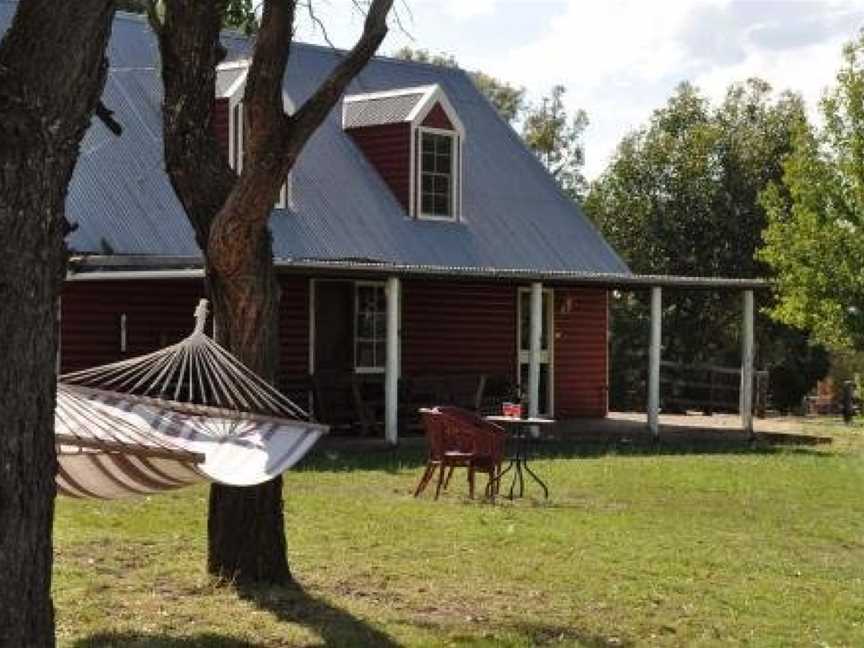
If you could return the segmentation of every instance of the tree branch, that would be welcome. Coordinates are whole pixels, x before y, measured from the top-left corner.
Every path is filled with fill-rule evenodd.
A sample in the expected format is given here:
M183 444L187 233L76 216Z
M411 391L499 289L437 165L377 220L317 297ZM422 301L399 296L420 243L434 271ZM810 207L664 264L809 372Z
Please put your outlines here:
M113 117L114 112L111 110L100 100L95 108L95 115L114 135L119 137L122 133L123 129L121 124Z
M290 120L291 127L288 134L287 149L292 157L296 157L310 136L322 122L341 96L347 86L372 57L387 34L387 17L394 0L374 0L370 6L365 20L363 34L356 44L339 63L311 97L305 102Z
M211 128L215 91L216 67L226 55L220 41L220 33L224 18L227 0L174 0L156 5L155 0L148 4L151 24L157 35L162 63L162 75L164 87L163 122L166 166L176 193L195 230L198 244L205 253L212 221L226 201L236 178Z

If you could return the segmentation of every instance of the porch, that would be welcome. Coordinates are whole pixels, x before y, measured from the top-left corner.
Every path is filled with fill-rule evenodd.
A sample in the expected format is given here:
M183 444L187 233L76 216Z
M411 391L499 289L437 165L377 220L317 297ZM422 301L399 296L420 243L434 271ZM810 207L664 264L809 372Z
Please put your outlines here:
M661 365L662 296L664 289L733 290L741 293L741 368L724 372L739 381L737 424L721 426L739 431L743 438L753 440L756 435L753 420L757 389L763 378L754 368L754 290L768 287L765 281L740 279L631 275L575 275L571 273L547 273L545 278L530 272L492 272L496 284L506 283L515 291L516 340L514 384L527 404L529 416L552 416L569 422L563 429L585 426L612 436L626 437L639 428L639 436L646 434L654 441L681 428L688 430L716 429L718 419L697 421L692 418L661 422ZM608 413L608 305L606 295L612 290L649 290L651 307L650 340L647 356L646 414L642 417L610 417L605 424L597 425ZM568 290L599 290L604 294L602 355L603 379L601 387L602 411L599 415L591 413L564 414L556 409L556 398L566 392L568 385L555 372L562 367L556 343L561 334L557 327L560 316L570 314L574 309L574 299ZM384 314L381 334L385 337L382 402L384 437L389 444L397 444L405 405L403 347L406 341L403 325L403 281L406 275L390 275L382 285L380 301ZM418 274L441 279L441 269L413 269L406 276L409 282ZM566 369L576 376L584 368L570 358ZM449 400L441 398L435 401L409 403L413 406L440 404ZM483 376L481 380L475 409L481 410ZM437 346L432 352L449 353L453 348ZM716 402L711 388L709 412ZM488 274L481 271L466 274L482 274L489 280ZM547 284L537 278L550 279ZM613 433L609 426L617 426ZM524 280L514 284L513 279Z
M406 409L456 400L469 405L485 400L494 405L512 397L512 389L518 387L532 415L549 415L559 420L604 418L608 411L608 295L610 290L642 290L651 293L650 343L647 352L646 416L641 424L656 438L660 433L662 295L664 290L730 290L741 293L742 349L740 375L740 429L752 436L754 391L753 343L754 291L768 286L761 280L607 274L577 272L407 266L361 261L281 261L276 262L282 285L280 321L280 382L299 403L308 405L325 422L341 409L347 418L356 417L356 386L360 384L363 409L370 409L369 420L381 421L380 432L389 444L397 444ZM197 260L113 258L90 258L77 261L62 299L61 369L68 371L151 351L185 335L195 301L203 294L203 273ZM314 383L327 376L349 376L341 403L328 402ZM427 388L426 401L405 395L423 393L422 382L442 378L461 383L458 399ZM146 269L136 269L135 263L147 263Z

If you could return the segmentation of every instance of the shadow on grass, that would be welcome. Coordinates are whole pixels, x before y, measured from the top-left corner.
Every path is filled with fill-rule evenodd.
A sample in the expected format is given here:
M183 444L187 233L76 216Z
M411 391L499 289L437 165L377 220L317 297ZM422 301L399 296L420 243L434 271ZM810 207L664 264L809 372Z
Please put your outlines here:
M534 646L559 645L563 642L570 644L575 643L586 648L630 648L635 645L631 639L615 636L604 636L565 626L556 626L540 624L517 624L514 628L518 633L530 637Z
M259 643L253 643L213 633L204 633L182 637L172 637L167 635L133 632L108 632L91 635L72 644L73 648L266 648L267 644Z
M307 593L298 583L286 586L258 586L236 585L237 592L242 599L252 602L255 606L272 614L280 621L301 625L311 630L320 636L325 646L332 647L346 647L363 646L371 648L396 648L400 645L382 631L343 610Z
M345 611L307 593L299 585L277 586L238 586L236 590L239 597L272 614L281 622L297 624L310 630L319 636L324 646L335 648L362 646L372 648L396 648L400 645L383 632ZM83 638L71 645L75 648L266 648L269 644L238 639L215 633L204 633L185 636L173 636L157 633L131 632L105 632Z
M558 459L591 458L611 455L622 456L719 455L767 455L780 454L825 457L833 456L824 450L827 446L821 438L802 435L759 435L755 440L727 435L721 432L697 437L684 437L670 436L656 440L645 435L619 436L602 439L579 439L569 435L557 438L547 438L530 444L530 455L537 459ZM426 463L426 447L424 438L415 437L402 440L397 448L388 447L382 440L336 438L328 440L312 451L299 469L321 472L382 471L393 474L405 471L417 471Z

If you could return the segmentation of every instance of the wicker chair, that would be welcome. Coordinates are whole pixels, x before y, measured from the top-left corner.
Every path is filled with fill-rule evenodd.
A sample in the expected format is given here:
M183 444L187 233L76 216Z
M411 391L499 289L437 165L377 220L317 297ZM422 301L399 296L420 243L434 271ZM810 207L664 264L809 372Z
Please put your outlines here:
M454 407L441 407L433 409L420 409L429 448L426 467L414 494L418 496L427 487L437 468L439 473L435 499L439 497L442 488L447 489L455 467L465 467L468 471L469 494L473 499L475 488L475 476L477 472L486 473L489 477L486 489L487 496L494 497L498 489L498 477L504 457L506 436L503 430L466 410Z

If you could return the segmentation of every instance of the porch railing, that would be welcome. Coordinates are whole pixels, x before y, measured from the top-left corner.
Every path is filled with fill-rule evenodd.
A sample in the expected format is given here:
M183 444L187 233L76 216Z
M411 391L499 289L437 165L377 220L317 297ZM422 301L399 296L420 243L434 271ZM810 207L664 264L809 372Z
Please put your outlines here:
M665 361L661 363L661 402L664 410L702 410L706 415L716 412L735 413L739 412L739 401L741 385L741 369L708 364L688 364ZM764 417L768 404L769 372L763 370L754 372L754 390L753 413L759 417Z

